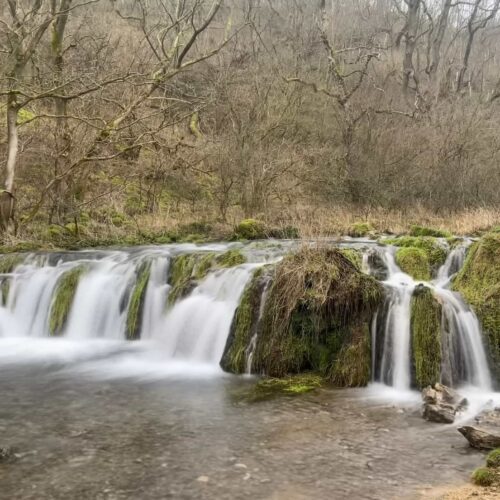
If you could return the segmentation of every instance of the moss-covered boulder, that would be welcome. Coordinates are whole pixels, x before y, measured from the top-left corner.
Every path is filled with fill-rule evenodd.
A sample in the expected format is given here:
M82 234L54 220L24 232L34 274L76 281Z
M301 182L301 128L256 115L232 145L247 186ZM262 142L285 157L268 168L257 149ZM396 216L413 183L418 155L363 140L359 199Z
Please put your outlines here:
M427 254L423 249L414 247L406 247L402 248L399 248L396 253L395 258L397 264L403 272L420 281L429 281L431 278L431 269L429 259Z
M83 266L78 266L64 273L60 278L56 286L52 301L51 307L49 313L49 331L52 336L57 336L62 334L67 321L80 279L86 268Z
M440 381L441 365L441 326L442 308L440 303L436 299L431 289L424 286L418 286L415 291L411 303L411 322L413 363L416 386L421 389L428 386L434 386L434 384Z
M244 219L235 227L234 234L235 238L238 239L248 240L263 239L267 237L265 224L261 221L254 219Z
M368 222L358 222L351 225L348 231L348 235L352 237L358 237L356 238L371 236L374 234L374 229L372 225Z
M417 248L421 250L417 256L416 252L407 252L406 257L412 256L412 258L422 260L422 254L425 254L429 269L429 274L432 275L436 273L440 266L442 266L446 260L447 254L447 244L438 238L427 236L416 237L408 236L402 236L402 237L379 240L381 243L393 245L402 248ZM419 280L423 278L415 278Z
M128 340L135 340L139 338L142 320L145 297L150 275L151 263L149 262L144 262L138 267L136 274L136 281L131 295L127 315L126 332Z
M224 353L221 362L221 367L226 371L239 374L245 373L247 369L247 360L253 337L258 336L261 325L261 314L266 290L272 278L273 266L260 267L255 271L251 280L245 289L234 317Z
M246 257L237 249L232 249L221 254L217 254L212 252L206 253L199 253L181 254L174 258L170 268L169 277L169 283L171 287L168 298L168 304L173 304L178 300L188 295L196 286L199 281L206 277L209 272L213 270L233 267L242 264L246 262Z
M349 346L358 351L366 352L363 346L371 319L383 296L382 286L373 278L364 274L337 248L306 248L288 256L278 265L265 307L262 330L258 338L253 362L256 372L276 377L312 370L344 384L358 385L369 381L370 355L363 357L363 368L349 364L353 356ZM341 368L348 367L354 373L342 373Z
M492 361L491 365L495 373L497 380L500 379L500 233L491 232L472 245L468 253L464 266L455 279L453 285L454 290L458 291L473 308L481 322L488 350Z

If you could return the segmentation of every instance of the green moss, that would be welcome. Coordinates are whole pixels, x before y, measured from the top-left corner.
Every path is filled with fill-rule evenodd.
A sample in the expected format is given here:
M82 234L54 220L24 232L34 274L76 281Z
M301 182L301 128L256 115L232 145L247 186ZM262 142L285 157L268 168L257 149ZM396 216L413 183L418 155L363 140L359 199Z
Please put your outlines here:
M86 269L82 265L64 273L59 280L55 290L49 314L49 328L50 334L54 336L61 335L66 324L80 278Z
M253 219L245 219L240 222L235 228L234 234L237 239L252 240L258 239L262 239L266 238L266 228L264 223L260 221Z
M218 268L227 268L232 267L246 263L246 257L242 254L240 250L236 249L233 249L215 257L215 262Z
M353 224L350 228L348 232L348 235L352 237L364 237L370 235L374 230L371 224L367 222L358 222Z
M335 385L342 387L360 387L365 386L370 382L371 374L370 370L371 360L370 338L368 324L363 325L360 339L342 347L334 363L331 371L330 378Z
M183 254L175 257L171 266L169 280L171 287L168 300L169 304L173 304L179 299L186 296L192 290L196 283L206 277L208 273L212 270L232 267L247 262L245 257L238 249L233 249L222 254L208 253L203 253Z
M402 236L402 237L386 239L381 240L381 243L408 248L418 248L424 251L427 255L429 263L433 270L437 270L445 262L447 255L447 250L441 241L432 237L420 237Z
M397 264L403 272L411 276L416 280L429 281L431 278L431 270L428 256L424 250L420 248L405 247L397 250L395 258Z
M362 273L338 249L330 248L311 249L305 248L296 253L288 256L277 266L274 280L270 289L264 312L262 331L258 338L254 359L255 371L278 377L311 369L319 370L322 374L331 376L334 364L342 347L360 342L360 333L369 322L383 295L381 285L374 279Z
M246 352L253 336L257 332L263 291L265 286L270 277L263 268L258 268L254 273L250 282L245 289L234 317L226 348L221 363L221 367L226 371L239 374L245 373L246 369Z
M357 269L361 271L362 268L363 254L360 250L352 248L341 248L340 251Z
M300 233L299 229L290 225L286 225L281 227L268 228L266 231L266 235L268 238L285 239L296 239L300 238Z
M421 389L430 385L432 386L440 380L441 364L441 319L442 309L440 304L435 298L430 288L421 286L417 288L412 298L411 309L412 351L417 386Z
M500 233L489 233L480 240L472 245L469 251L464 265L454 281L453 289L461 293L464 298L473 308L480 320L492 362L490 366L496 371L496 376L500 379Z
M251 402L256 402L282 396L296 396L313 391L321 387L325 382L324 378L320 375L315 373L303 373L303 374L282 378L262 378L255 386L240 393L238 398Z
M20 255L12 254L11 254L0 257L0 274L7 274L11 273L14 269L24 261L24 256Z
M495 468L500 468L500 448L499 448L492 450L488 455L486 459L486 463L488 467Z
M127 322L126 326L127 330L127 338L130 340L138 339L140 335L140 330L142 315L142 310L144 303L147 286L149 280L151 264L148 262L141 265L137 272L136 282L130 299L127 317Z
M481 486L491 486L495 481L495 473L489 469L483 467L475 470L472 476L472 480L474 484Z
M448 231L430 228L416 225L412 225L410 229L409 235L412 236L418 237L422 236L427 237L447 238L452 237L452 234Z

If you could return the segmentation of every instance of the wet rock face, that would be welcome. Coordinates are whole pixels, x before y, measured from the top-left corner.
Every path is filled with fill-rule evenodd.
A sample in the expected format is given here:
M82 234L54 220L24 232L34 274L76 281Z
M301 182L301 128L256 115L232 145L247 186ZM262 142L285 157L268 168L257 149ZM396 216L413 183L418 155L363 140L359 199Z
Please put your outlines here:
M429 421L439 423L453 423L457 414L465 409L468 404L467 399L462 397L459 393L441 384L437 383L433 387L429 386L422 391L423 405L423 410L422 414L423 418Z

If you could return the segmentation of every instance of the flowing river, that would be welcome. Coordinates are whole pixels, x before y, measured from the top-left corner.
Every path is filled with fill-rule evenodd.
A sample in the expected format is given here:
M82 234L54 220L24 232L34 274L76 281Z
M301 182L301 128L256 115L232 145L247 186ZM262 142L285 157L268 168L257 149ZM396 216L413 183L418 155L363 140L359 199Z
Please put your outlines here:
M27 255L1 280L9 283L8 294L0 308L0 447L13 447L17 460L0 464L0 499L194 499L344 499L426 498L433 486L465 482L484 457L470 449L454 426L433 425L421 420L419 394L411 390L409 312L412 291L418 284L395 266L392 249L363 241L344 241L340 245L380 252L388 271L383 280L389 298L372 325L374 383L366 389L322 389L297 397L281 396L258 402L248 397L256 377L224 374L219 366L236 308L254 269L277 261L294 246L293 242L242 245L177 245L138 249ZM448 287L449 278L463 263L462 249L453 252L430 286L441 299L454 342L448 348L442 374L456 385L468 385L474 411L494 397L476 315ZM222 252L239 247L247 257L247 263L209 273L197 286L170 308L164 307L172 288L167 279L173 257L192 252ZM63 274L83 268L63 331L56 337L51 336L51 317L57 285ZM132 292L145 261L150 267L140 321L141 341L126 341L128 311L133 305ZM246 352L248 372L251 368L254 338Z

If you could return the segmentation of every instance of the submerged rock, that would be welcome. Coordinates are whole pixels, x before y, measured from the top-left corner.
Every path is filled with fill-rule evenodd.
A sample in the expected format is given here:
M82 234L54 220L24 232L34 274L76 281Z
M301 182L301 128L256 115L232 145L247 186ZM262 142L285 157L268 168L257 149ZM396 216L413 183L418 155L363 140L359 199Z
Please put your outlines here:
M455 419L456 414L464 410L468 404L467 399L462 397L459 393L441 384L437 383L433 387L429 386L422 391L423 405L422 417L427 420L438 423L453 423Z
M479 449L491 450L500 447L500 429L492 430L494 429L481 429L471 426L462 426L458 430L469 442L472 447Z
M8 463L14 461L16 458L15 451L12 447L6 446L8 447L0 447L0 464L3 463Z

